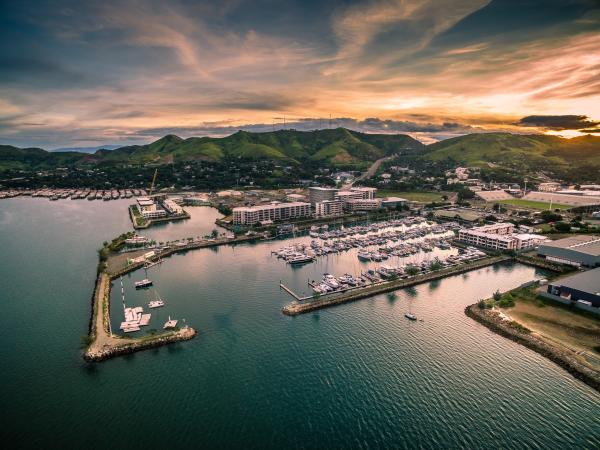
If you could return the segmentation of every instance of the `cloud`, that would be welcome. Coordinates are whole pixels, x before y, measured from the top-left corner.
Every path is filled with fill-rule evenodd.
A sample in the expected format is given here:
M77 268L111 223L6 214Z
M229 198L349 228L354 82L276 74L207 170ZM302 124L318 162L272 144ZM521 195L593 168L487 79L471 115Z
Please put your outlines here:
M595 127L600 125L600 121L593 121L588 116L582 115L531 115L520 119L516 124L517 126L526 127L536 127L551 130L579 130L583 132L591 132L588 130L583 130L587 127Z

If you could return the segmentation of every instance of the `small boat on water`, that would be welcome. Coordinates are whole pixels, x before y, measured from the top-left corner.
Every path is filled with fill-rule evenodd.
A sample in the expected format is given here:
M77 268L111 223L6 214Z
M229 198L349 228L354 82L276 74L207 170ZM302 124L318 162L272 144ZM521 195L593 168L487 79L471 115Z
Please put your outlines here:
M287 260L287 263L294 265L306 264L307 263L313 262L314 258L312 256L306 255L297 255Z
M164 323L163 329L171 329L176 327L179 320L171 319L169 315L168 320L165 324Z
M164 306L165 303L164 302L157 292L155 290L156 297L155 299L150 301L148 304L149 308L158 308Z
M148 287L153 285L153 281L147 278L144 278L144 279L140 281L136 281L134 284L136 289L139 289Z
M417 319L416 315L415 315L411 313L405 313L405 317L412 321L416 321Z

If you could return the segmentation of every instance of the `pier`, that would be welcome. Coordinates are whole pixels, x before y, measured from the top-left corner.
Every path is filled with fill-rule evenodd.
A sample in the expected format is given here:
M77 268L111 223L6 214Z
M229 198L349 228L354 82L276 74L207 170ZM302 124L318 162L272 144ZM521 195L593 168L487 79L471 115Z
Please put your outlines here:
M282 308L282 313L286 315L293 316L353 301L420 284L467 272L495 264L513 260L511 256L497 256L493 257L487 257L473 262L465 263L461 265L404 279L392 281L387 281L363 287L351 288L338 292L315 297L308 297L302 298L286 287L284 290L294 297L296 300Z

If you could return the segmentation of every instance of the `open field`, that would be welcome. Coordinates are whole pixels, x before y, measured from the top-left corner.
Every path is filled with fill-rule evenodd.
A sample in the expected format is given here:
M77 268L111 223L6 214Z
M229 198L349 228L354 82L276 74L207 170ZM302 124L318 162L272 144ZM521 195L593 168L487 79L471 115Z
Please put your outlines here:
M542 210L546 210L549 209L550 205L549 203L528 200L518 199L510 199L506 200L501 200L497 201L497 203L526 208ZM552 205L552 209L566 210L574 206L554 203Z
M444 194L437 192L430 192L426 191L418 192L407 192L387 190L381 190L377 192L377 197L391 197L389 196L405 198L410 201L424 202L427 203L441 201L443 201L442 196Z
M503 312L517 322L551 343L566 347L577 352L581 352L586 362L596 369L600 371L600 318L541 299L532 290L522 289L515 292L513 296L515 303L514 307L501 308Z

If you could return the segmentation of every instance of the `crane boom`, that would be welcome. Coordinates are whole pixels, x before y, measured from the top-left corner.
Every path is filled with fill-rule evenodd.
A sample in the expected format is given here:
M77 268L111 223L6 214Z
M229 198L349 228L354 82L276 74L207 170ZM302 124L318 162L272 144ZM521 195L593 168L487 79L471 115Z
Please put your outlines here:
M151 196L154 189L157 176L158 169L156 167L154 174L150 188L149 192L149 196L150 194Z

